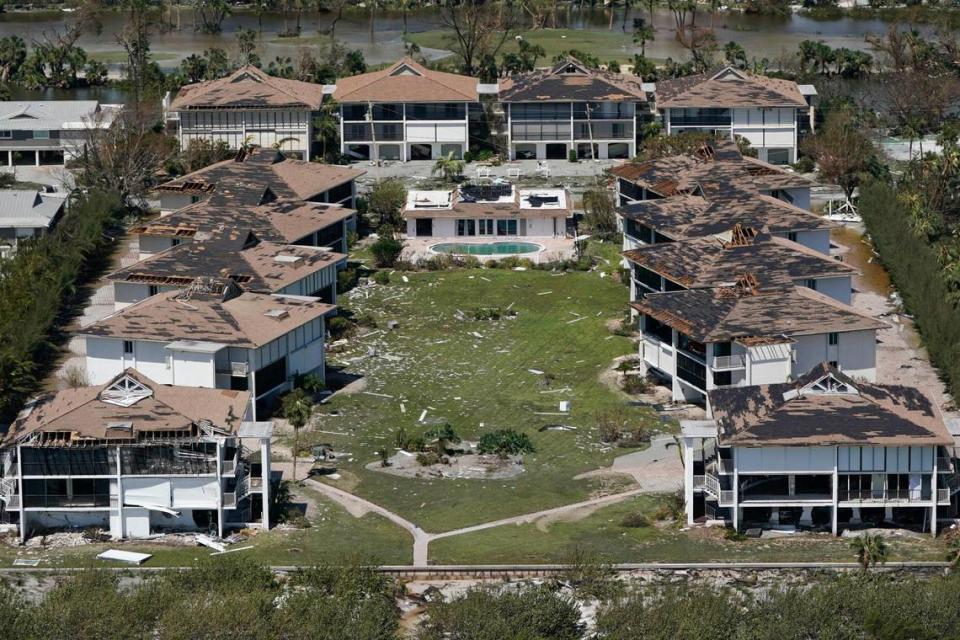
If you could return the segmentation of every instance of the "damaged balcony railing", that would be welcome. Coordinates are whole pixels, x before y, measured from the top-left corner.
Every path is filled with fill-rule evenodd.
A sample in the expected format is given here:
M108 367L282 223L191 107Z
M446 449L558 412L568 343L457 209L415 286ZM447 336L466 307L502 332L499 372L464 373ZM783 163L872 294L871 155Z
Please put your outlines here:
M745 368L745 356L741 354L735 354L737 355L716 356L714 357L712 366L713 370L732 370Z

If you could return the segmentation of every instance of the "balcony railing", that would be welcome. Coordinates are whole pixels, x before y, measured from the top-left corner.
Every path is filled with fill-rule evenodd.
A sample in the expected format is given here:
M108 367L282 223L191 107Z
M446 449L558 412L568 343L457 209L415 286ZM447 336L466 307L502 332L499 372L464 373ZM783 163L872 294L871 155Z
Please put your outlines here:
M727 475L733 474L734 470L733 460L724 458L720 458L713 461L709 464L710 467L716 469L720 474Z
M938 503L943 502L949 502L951 498L951 489L948 487L938 487Z
M928 501L932 499L932 493L930 489L879 490L840 490L838 493L838 499L842 502L891 502Z
M224 508L235 508L237 502L235 492L223 493L223 504Z
M75 494L71 496L36 495L28 494L24 496L24 506L28 508L71 508L94 507L111 507L111 498L109 494Z
M951 459L943 456L937 456L937 467L939 472L948 472L953 470L953 464Z
M745 368L745 356L741 354L737 355L719 356L714 357L712 368L715 370L728 370L741 369Z
M693 490L695 491L699 490L703 490L705 486L705 475L693 475Z
M734 500L734 492L731 490L721 490L720 495L719 502L721 506L728 506L733 504Z
M687 354L678 350L677 355L676 370L676 374L678 378L690 384L700 391L705 392L706 388L705 367Z

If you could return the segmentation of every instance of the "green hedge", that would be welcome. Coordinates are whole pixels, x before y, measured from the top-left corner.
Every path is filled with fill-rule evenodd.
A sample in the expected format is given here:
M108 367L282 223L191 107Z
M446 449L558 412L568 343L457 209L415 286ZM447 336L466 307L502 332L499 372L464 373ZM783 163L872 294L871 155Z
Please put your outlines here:
M92 193L71 199L65 212L51 233L39 239L21 243L13 258L0 261L0 420L6 422L14 417L27 397L37 392L43 379L51 370L66 339L64 328L72 321L85 297L84 286L98 276L108 264L115 242L107 233L125 211L115 197L100 193Z
M945 380L952 395L957 398L960 391L960 311L948 302L948 289L933 249L923 238L917 236L910 228L908 207L897 199L897 191L892 187L877 182L861 188L859 210L882 261L889 272L907 311L913 315L931 359Z

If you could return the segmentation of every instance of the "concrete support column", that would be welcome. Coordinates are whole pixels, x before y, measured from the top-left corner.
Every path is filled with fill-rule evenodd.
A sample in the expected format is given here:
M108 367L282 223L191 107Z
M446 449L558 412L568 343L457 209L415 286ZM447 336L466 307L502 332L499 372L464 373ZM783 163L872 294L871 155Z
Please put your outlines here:
M694 493L693 489L694 467L694 438L683 438L684 472L684 488L685 506L688 526L694 524L694 510L693 505Z
M803 507L801 516L799 521L801 525L811 526L813 524L812 517L812 507Z
M932 503L931 510L931 535L935 538L937 534L937 523L938 489L938 468L937 463L938 449L934 446L933 463L933 470L931 480Z
M788 496L795 496L796 486L796 479L795 475L788 475Z
M20 500L19 510L20 524L20 539L21 543L26 542L26 533L28 529L27 517L25 509L25 499L23 487L23 480L22 457L21 445L18 444L16 449L17 461L17 474L18 492Z
M861 512L859 507L853 507L852 510L852 514L850 520L849 519L850 524L861 524Z
M10 151L7 151L7 166L9 167L13 167L14 165L14 153L12 150L8 150Z
M261 440L261 457L262 499L262 528L266 530L270 529L270 478L271 466L270 462L271 454L271 445L269 437Z
M224 515L223 502L223 491L224 487L223 470L223 457L224 453L222 440L218 440L216 444L216 472L218 488L217 499L217 515L218 537L223 538L224 531L223 526Z
M126 534L125 529L125 522L123 513L124 495L122 480L122 464L120 448L118 445L115 450L117 470L116 478L118 495L117 496L118 503L117 510L119 526L119 538L124 538Z
M835 537L838 533L838 495L839 487L838 464L839 447L834 447L834 464L831 482L832 484L832 500L831 523L831 532Z
M733 502L732 513L733 527L735 530L739 530L740 513L739 512L739 472L738 474L739 465L737 459L737 449L734 447L733 452L734 472L732 482Z
M884 521L889 522L893 521L893 506L885 506L884 511Z
M40 166L41 162L40 161L40 151L38 150L36 151L35 152L35 166Z
M769 524L775 526L780 524L780 519L779 517L780 513L778 507L773 507L771 510L771 514L769 520Z

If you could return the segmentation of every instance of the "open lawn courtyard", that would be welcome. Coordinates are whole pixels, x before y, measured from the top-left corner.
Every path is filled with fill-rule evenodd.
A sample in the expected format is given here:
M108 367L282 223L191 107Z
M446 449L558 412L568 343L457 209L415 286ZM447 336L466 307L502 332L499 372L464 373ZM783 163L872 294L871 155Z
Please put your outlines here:
M627 292L623 285L597 271L585 272L514 271L501 269L466 269L392 274L389 284L361 287L342 297L339 303L372 326L361 326L357 334L330 354L328 365L359 379L319 408L313 422L301 432L301 451L321 442L342 453L336 463L338 478L322 480L385 507L430 532L440 532L585 500L593 495L625 488L631 478L574 479L577 475L609 465L614 457L630 451L601 442L597 417L613 416L631 429L670 430L649 407L633 406L627 397L604 380L615 359L635 351L631 339L614 334L610 327L623 317ZM441 423L449 423L460 437L471 442L496 429L512 429L529 436L536 451L523 457L523 472L507 479L407 478L366 467L379 459L378 449L394 454L398 430L416 438ZM560 411L560 402L570 402L570 411ZM474 319L492 314L498 319Z

